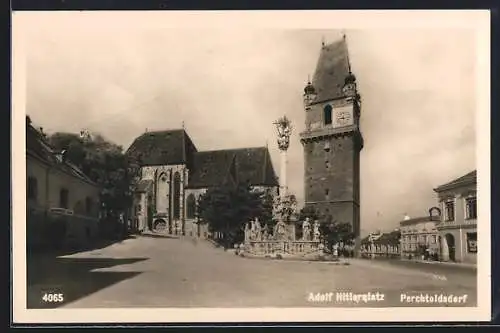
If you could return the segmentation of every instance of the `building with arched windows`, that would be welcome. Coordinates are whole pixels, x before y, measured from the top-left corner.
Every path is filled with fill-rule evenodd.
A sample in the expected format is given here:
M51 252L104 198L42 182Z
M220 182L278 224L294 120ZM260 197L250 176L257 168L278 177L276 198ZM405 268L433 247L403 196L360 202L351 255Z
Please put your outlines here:
M208 188L225 184L235 184L239 182L245 182L256 188L270 188L277 191L278 185L276 176L267 147L261 147L206 151L198 151L191 139L184 129L147 132L136 138L127 151L127 155L139 164L140 169L132 212L135 226L140 231L153 230L170 234L207 237L208 233L206 227L197 223L197 203L199 198Z

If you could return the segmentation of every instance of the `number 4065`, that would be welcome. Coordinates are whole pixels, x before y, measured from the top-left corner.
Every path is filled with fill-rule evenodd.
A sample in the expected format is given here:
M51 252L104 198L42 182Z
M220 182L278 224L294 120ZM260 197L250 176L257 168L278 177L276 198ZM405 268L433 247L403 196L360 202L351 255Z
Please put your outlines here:
M46 302L63 302L64 300L63 294L58 293L60 294L45 293L42 298L43 301Z

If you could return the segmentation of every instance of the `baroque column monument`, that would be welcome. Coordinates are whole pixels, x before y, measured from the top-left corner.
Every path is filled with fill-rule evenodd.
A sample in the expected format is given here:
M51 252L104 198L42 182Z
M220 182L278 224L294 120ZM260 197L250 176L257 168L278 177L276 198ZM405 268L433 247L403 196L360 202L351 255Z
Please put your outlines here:
M276 127L278 136L277 141L280 154L280 178L279 176L280 193L277 204L277 207L279 211L279 221L276 230L275 239L285 239L289 241L295 241L295 207L289 194L287 180L287 153L290 143L290 138L293 128L291 122L285 115L273 123Z
M278 147L280 151L280 175L279 179L280 191L280 198L284 198L288 195L287 176L287 151L289 147L290 142L290 138L292 131L291 121L285 116L284 116L273 123L276 125L278 136L278 140L277 138Z

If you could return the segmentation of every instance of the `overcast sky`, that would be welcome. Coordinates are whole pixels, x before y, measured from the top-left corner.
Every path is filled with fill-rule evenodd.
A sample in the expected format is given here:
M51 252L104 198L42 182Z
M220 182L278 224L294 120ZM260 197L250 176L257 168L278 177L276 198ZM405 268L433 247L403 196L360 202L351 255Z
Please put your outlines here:
M280 171L275 131L272 122L285 113L295 126L289 151L288 179L291 190L303 201L303 155L298 133L304 129L303 89L309 74L313 74L319 54L322 38L331 43L342 36L339 30L292 30L239 28L229 29L166 29L120 21L105 25L74 13L52 13L31 21L26 33L27 68L27 112L35 123L49 132L59 131L78 132L84 128L101 134L126 148L145 130L180 128L183 120L188 133L199 150L262 146L268 141L276 172ZM413 29L346 30L351 61L363 102L361 124L365 142L361 157L361 213L363 233L395 228L405 212L412 216L426 215L429 207L437 203L433 188L475 169L475 43L473 31L462 29Z

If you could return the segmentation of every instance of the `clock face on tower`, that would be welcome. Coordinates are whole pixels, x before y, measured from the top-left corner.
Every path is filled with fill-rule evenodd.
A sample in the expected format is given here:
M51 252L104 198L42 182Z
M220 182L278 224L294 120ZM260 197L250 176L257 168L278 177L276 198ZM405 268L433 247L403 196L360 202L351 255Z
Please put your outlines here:
M350 111L348 110L338 110L336 113L336 122L338 126L344 126L351 125L352 123L352 115Z

